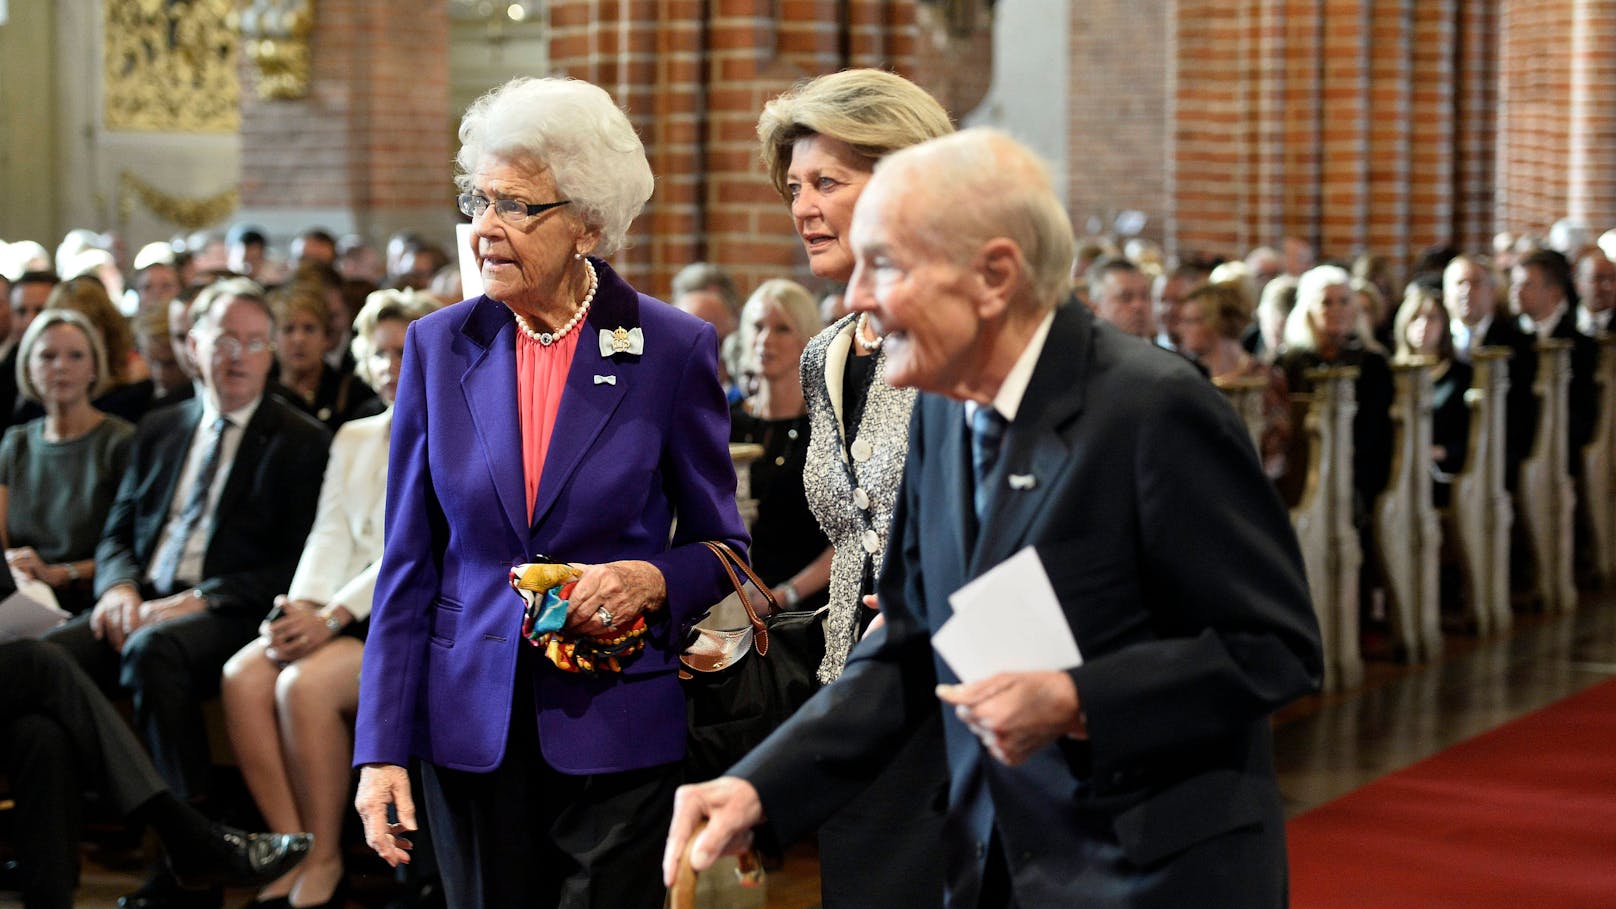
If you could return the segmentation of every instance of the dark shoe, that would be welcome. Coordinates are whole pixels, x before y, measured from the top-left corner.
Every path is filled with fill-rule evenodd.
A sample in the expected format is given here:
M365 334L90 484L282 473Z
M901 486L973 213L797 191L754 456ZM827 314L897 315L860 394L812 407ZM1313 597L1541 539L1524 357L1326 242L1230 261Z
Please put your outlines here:
M328 900L324 903L303 907L298 907L287 904L291 909L344 909L347 905L348 882L345 875L338 883Z
M224 884L251 886L265 884L282 876L305 857L313 841L312 834L247 833L221 824L214 824L211 829L210 846L205 855L170 855L168 860L170 868L182 887L193 888Z

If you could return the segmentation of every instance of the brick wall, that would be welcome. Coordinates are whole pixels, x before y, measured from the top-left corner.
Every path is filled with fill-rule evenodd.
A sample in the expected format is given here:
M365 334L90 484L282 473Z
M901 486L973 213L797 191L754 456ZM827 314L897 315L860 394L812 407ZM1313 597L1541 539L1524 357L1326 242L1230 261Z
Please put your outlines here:
M1072 3L1068 104L1068 210L1078 231L1085 232L1091 219L1101 222L1107 232L1115 215L1124 210L1141 210L1148 217L1143 235L1159 241L1165 237L1167 212L1168 98L1166 87L1172 58L1170 0L1093 0Z
M379 239L400 220L443 235L453 221L448 83L448 15L442 0L396 0L385 5L352 0L323 0L315 5L317 25L311 35L311 68L309 96L295 100L262 100L256 94L256 69L242 56L242 201L244 209L350 211L355 226ZM433 213L430 223L419 223L422 213Z
M549 7L552 30L551 60L557 72L601 84L627 109L645 143L658 182L651 201L631 232L631 245L613 263L643 291L665 297L673 273L692 260L711 260L729 268L744 292L769 278L787 274L808 282L810 278L785 206L768 181L759 162L755 125L764 103L801 79L851 66L879 66L910 74L914 61L913 0L637 0L604 4L587 0L552 0Z

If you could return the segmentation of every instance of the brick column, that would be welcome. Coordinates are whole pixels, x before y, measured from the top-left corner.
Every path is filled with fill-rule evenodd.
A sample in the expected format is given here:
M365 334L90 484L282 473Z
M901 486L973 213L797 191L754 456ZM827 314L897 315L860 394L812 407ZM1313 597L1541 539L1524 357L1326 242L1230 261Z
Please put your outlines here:
M1567 187L1567 214L1598 233L1616 223L1616 57L1616 0L1573 0L1570 51L1570 112Z
M1455 0L1417 0L1411 3L1411 89L1408 117L1404 122L1408 155L1406 250L1412 255L1435 245L1454 242L1456 225L1456 71L1454 48L1460 6L1468 5ZM1378 247L1378 251L1395 252L1397 247Z
M714 261L731 271L743 293L767 278L786 276L812 281L785 207L760 165L755 126L763 105L796 81L854 65L908 70L914 53L912 0L782 0L770 5L751 0L634 0L605 4L590 0L550 0L551 61L556 71L599 84L625 107L645 143L658 183L652 199L630 234L631 247L616 256L613 264L644 292L666 297L673 273L693 260Z
M1322 121L1320 136L1320 168L1321 202L1316 243L1321 257L1347 257L1362 250L1369 197L1368 12L1365 0L1332 0L1323 10L1321 43L1322 83L1319 104Z
M445 245L453 240L452 140L454 121L448 102L448 14L442 0L398 0L385 4L348 0L317 0L311 42L311 71L308 97L296 100L261 100L256 95L256 72L242 54L242 208L238 218L262 224L282 241L300 228L319 224L338 232L357 231L379 242L396 229L419 229Z
M1455 134L1453 144L1454 192L1454 243L1463 250L1487 250L1495 228L1497 190L1500 174L1497 162L1497 117L1502 115L1497 98L1499 81L1499 0L1464 0L1457 5L1457 32L1455 62Z
M1382 0L1373 4L1373 15L1367 17L1366 55L1367 59L1367 123L1366 190L1360 250L1399 254L1410 245L1409 227L1412 208L1410 118L1414 95L1411 22L1414 6L1438 6L1438 2L1415 3L1411 0ZM1342 256L1360 249L1335 249ZM1434 87L1421 84L1418 89L1429 93Z

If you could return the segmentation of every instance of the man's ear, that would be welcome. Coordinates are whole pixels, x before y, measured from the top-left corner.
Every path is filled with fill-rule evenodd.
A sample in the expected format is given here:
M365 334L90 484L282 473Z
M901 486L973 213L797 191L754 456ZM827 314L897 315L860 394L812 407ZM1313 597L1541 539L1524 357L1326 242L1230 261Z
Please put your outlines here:
M980 250L977 262L977 270L984 292L984 318L1001 315L1026 279L1027 265L1017 244L1008 238L999 237L987 241Z

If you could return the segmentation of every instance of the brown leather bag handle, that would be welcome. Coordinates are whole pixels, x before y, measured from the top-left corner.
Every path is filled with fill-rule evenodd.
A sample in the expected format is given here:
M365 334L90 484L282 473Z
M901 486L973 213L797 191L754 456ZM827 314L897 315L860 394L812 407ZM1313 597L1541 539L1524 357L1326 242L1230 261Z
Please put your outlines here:
M754 649L761 656L766 655L769 647L767 625L751 603L744 585L736 573L737 568L763 596L768 605L770 616L779 608L771 590L752 570L747 562L739 557L731 547L721 541L704 541L704 545L717 556L746 611L754 631Z

